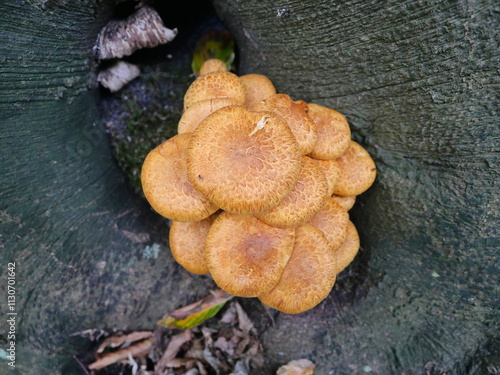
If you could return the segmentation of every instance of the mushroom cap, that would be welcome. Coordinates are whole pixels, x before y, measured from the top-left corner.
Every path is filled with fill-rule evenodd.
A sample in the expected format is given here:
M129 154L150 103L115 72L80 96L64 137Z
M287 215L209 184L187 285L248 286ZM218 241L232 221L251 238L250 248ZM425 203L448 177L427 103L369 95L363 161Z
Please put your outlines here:
M232 98L216 98L212 99L209 99L198 101L194 103L188 108L184 112L181 117L178 124L178 133L180 134L189 132L193 132L202 120L212 113L219 109L229 105L236 105L240 103L237 100Z
M293 101L287 94L275 94L260 102L256 103L249 107L251 111L271 111L281 116L287 122L299 145L299 149L303 155L311 153L318 139L318 135L315 123L311 119L308 115L308 107L307 103L301 100L299 101Z
M187 153L188 177L198 191L223 210L235 213L259 213L276 207L289 193L297 181L301 167L301 158L296 141L287 124L278 116L272 113L262 113L250 112L243 106L227 106L216 111L203 120L192 134Z
M334 250L340 247L346 238L349 219L349 214L336 202L332 198L328 198L323 208L315 215L311 218L310 223L316 227L325 236L333 250Z
M246 91L245 106L249 107L254 104L263 100L277 93L273 84L270 79L263 75L259 74L249 74L240 76L240 79L244 86Z
M329 247L329 243L319 230L310 224L305 224L296 228L296 238L292 254L284 270L278 283L270 292L260 295L259 299L265 304L282 312L292 314L303 312L315 306L328 296L335 282L337 272L336 257Z
M297 181L291 191L279 205L269 211L254 215L259 219L269 225L279 227L295 227L308 221L324 206L325 202L329 195L327 195L327 183L325 178L319 167L311 158L304 156L302 159L302 167Z
M309 110L308 115L316 125L318 134L318 139L311 154L312 158L326 160L335 159L341 156L348 148L351 137L351 132L346 118L340 113L332 109L315 104L308 104Z
M245 102L245 89L238 76L230 72L213 72L202 75L195 79L186 92L184 98L184 110L185 110L197 101L216 98L225 97L233 98L242 104Z
M214 280L221 289L230 294L243 297L254 297L269 291L277 284L293 250L295 235L295 229L282 229L269 226L251 215L238 215L222 212L213 223L208 233L205 248L205 254L209 270Z
M217 212L200 221L182 222L176 221L172 221L169 234L169 243L172 254L175 260L188 271L195 274L208 274L209 272L206 262L205 255L205 243L207 234L211 226L217 215Z
M202 75L214 72L227 72L228 70L226 63L219 59L213 58L214 59L209 59L204 62L201 67L200 70L199 74Z
M336 186L335 184L334 194L344 196L353 196L358 195L366 191L373 183L376 177L376 166L373 160L367 151L360 145L354 141L350 141L350 144L347 150L337 161L341 170L341 174Z
M338 203L341 205L344 210L349 211L354 205L356 200L356 196L341 196L333 194L331 197L333 199Z
M149 153L144 161L141 172L142 189L148 201L156 212L172 220L181 221L199 221L214 213L218 208L198 192L188 180L186 164L186 152L191 133L177 135L164 142Z
M337 182L340 177L340 168L336 160L327 160L311 159L316 162L324 174L328 185L328 196L331 196L333 194L334 188Z
M336 258L337 274L344 270L354 259L360 247L360 239L356 228L354 224L350 220L347 228L347 234L345 239L341 246L337 249L332 252Z

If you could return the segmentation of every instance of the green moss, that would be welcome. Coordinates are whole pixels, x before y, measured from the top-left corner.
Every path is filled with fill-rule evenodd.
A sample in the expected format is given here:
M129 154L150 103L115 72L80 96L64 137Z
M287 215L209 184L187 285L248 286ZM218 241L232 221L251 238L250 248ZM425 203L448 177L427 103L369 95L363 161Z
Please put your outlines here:
M119 98L114 98L114 105L109 105L112 110L112 114L107 120L107 125L110 130L115 157L128 178L130 184L137 193L141 193L140 172L144 159L150 151L166 140L177 134L177 125L182 113L182 100L185 92L192 79L188 74L177 74L153 71L145 74L131 86L121 92Z

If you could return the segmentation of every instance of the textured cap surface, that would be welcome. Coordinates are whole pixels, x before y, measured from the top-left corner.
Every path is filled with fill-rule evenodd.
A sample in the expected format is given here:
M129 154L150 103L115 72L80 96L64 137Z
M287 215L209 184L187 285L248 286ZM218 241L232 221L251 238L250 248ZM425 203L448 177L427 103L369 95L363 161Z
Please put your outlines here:
M347 225L349 221L349 214L336 202L331 198L329 198L324 206L310 221L310 223L320 230L320 231L327 239L330 243L332 249L336 249L342 245L346 237L347 231Z

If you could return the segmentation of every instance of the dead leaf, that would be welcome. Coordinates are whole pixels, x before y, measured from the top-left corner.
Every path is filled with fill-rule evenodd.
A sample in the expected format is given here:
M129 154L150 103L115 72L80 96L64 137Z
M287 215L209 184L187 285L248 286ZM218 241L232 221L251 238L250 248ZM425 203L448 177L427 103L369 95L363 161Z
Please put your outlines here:
M112 348L116 348L121 346L124 344L132 343L143 339L151 337L154 333L151 331L137 331L126 335L124 334L119 334L112 336L108 338L101 344L97 350L97 353L102 353L108 347Z
M152 345L153 339L151 337L147 339L132 345L126 348L105 354L95 362L89 365L89 369L93 370L97 370L126 359L131 355L133 357L139 357L147 355Z
M307 359L300 359L298 360L293 360L282 366L278 369L276 375L312 375L315 367L314 363Z
M172 312L157 323L158 325L170 328L190 329L215 315L233 296L226 293L221 290L212 291L212 294L194 303L176 310Z
M194 336L191 330L186 330L176 335L172 336L168 345L163 355L158 362L155 369L158 369L159 373L167 368L170 361L176 357L179 351L184 344L192 340Z
M253 323L252 322L249 318L248 316L239 303L235 302L236 312L237 310L239 327L243 332L249 333L254 327Z

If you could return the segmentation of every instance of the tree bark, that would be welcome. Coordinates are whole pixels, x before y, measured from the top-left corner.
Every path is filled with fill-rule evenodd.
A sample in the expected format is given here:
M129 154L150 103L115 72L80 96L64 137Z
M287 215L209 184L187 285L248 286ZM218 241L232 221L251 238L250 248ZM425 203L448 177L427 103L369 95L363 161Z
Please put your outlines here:
M499 173L498 82L498 7L494 1L400 1L372 2L312 0L213 1L239 48L239 73L264 73L274 82L279 92L337 109L348 117L355 138L373 155L379 169L376 184L361 197L351 216L362 236L362 250L355 262L340 278L338 285L324 303L307 313L295 316L278 314L275 325L262 336L266 354L266 374L272 374L281 363L304 356L317 363L316 374L477 374L500 368L497 333L499 320L498 287L498 189ZM69 335L87 328L148 329L166 312L205 294L205 279L189 276L171 259L165 239L166 223L131 192L113 158L98 112L99 91L87 87L93 62L91 51L96 35L111 13L108 6L92 1L5 0L0 5L0 54L1 89L0 254L2 348L7 347L7 262L16 263L16 374L78 373L72 358L86 343ZM157 259L146 250L159 243L162 249Z

